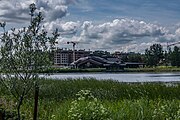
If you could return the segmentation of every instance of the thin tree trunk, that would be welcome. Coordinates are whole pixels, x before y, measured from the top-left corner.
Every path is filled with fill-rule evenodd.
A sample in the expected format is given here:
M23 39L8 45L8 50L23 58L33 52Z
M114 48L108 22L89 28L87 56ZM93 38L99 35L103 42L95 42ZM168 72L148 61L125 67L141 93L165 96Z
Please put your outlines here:
M38 98L39 92L39 88L36 82L35 84L35 94L34 101L35 99L34 104L34 113L33 120L37 120L38 108Z
M21 119L20 109L22 104L23 98L23 96L21 96L19 100L19 102L17 107L18 115L18 120L22 120Z

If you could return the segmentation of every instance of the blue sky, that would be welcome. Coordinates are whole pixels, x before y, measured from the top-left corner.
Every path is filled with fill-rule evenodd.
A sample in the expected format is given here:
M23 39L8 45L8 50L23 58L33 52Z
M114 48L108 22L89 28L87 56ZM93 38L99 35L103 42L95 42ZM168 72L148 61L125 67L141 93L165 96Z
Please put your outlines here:
M66 18L77 20L84 20L101 21L112 20L116 18L130 18L148 21L149 22L157 22L160 24L164 24L166 25L171 24L178 23L180 19L180 1L178 0L129 0L83 0L87 2L81 2L77 4L79 5L72 5L69 9L70 15Z
M1 0L0 5L0 21L7 21L7 29L14 27L20 28L25 26L29 23L28 20L28 7L30 3L35 3L39 11L43 12L45 19L43 25L46 27L47 31L52 32L53 29L58 28L61 34L58 40L60 44L56 46L63 48L70 48L73 47L65 44L68 41L79 41L78 48L79 49L106 50L111 51L116 51L129 52L133 51L138 52L143 52L146 48L155 43L159 43L166 47L167 42L176 42L180 40L180 0L25 0Z

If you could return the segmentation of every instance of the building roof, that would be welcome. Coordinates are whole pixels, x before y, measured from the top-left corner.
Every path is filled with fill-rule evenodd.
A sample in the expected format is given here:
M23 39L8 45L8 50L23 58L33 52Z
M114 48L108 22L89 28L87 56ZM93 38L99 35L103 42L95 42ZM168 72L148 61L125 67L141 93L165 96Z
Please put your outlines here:
M97 65L109 66L115 64L113 65L117 64L115 65L122 65L118 62L113 60L114 61L107 60L107 59L96 56L89 56L87 57L83 57L77 60L70 64L73 65L77 65L78 66L83 64L87 62L89 62L93 63Z

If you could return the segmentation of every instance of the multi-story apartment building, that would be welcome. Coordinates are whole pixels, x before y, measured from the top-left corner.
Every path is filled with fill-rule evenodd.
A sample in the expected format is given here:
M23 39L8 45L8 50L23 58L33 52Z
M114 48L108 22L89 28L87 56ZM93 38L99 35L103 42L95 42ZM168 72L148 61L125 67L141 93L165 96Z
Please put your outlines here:
M57 66L69 66L73 61L73 50L62 49L59 49L55 50L53 54L54 54L54 65ZM75 50L75 60L77 60L82 57L86 57L90 55L91 51L79 50Z

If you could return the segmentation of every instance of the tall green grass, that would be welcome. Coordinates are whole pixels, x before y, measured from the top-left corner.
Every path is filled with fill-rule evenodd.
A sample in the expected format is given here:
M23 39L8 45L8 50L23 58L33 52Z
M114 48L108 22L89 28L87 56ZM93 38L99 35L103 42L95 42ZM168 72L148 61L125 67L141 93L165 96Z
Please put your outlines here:
M76 79L56 80L40 80L40 85L41 83L40 90L40 98L45 99L54 99L59 100L70 99L74 99L77 92L83 89L86 89L91 90L95 97L99 99L113 100L126 99L138 99L142 98L155 99L161 98L162 99L180 99L180 84L176 83L124 83L116 81L108 80L97 80L93 78L86 78L82 79Z
M104 106L109 110L113 119L114 120L163 120L167 119L172 120L180 120L180 83L121 83L116 81L108 80L98 80L91 78L85 78L83 79L72 79L60 80L40 79L38 80L40 89L39 94L39 110L38 114L39 120L68 120L68 111L71 106L71 102L78 98L76 95L80 90L90 90L92 93L98 100ZM22 108L23 113L26 119L31 120L33 115L33 95L34 91L31 91L30 94L24 102ZM13 110L16 103L6 89L0 84L0 98L3 98L6 104L6 109ZM4 105L0 105L2 107Z
M113 120L163 120L167 119L172 120L179 120L178 117L180 117L180 107L180 101L178 100L166 100L160 99L154 100L150 100L143 98L144 99L134 100L130 100L126 99L117 101L110 101L104 100L100 101L106 109L107 108L110 112ZM39 107L39 115L38 113L39 120L68 120L68 110L72 107L70 106L72 101L67 100L59 102L51 100L40 100ZM23 106L23 110L27 119L30 120L32 117L33 111L33 106L32 102L26 102Z

